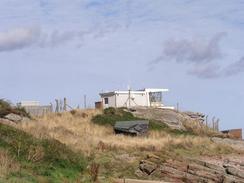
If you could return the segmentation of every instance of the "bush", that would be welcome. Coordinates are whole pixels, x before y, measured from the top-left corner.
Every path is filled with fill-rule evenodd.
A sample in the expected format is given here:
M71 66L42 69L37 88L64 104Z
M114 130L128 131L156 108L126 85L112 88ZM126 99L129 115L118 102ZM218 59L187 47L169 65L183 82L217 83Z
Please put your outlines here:
M132 113L125 111L124 108L117 108L119 109L111 108L111 107L104 110L103 114L100 114L93 117L92 120L95 123L101 125L107 125L114 126L115 122L118 121L128 121L137 120L141 119L139 118L134 117Z

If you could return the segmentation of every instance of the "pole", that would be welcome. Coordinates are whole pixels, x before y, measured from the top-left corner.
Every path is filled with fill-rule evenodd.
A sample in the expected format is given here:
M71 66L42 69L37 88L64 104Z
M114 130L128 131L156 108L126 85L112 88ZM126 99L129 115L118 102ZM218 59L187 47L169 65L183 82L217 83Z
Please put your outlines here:
M64 98L64 105L63 110L66 111L67 109L67 100L68 99Z
M58 114L59 110L59 103L58 99L55 99L56 105L55 113L56 111Z
M86 101L86 95L84 95L84 107L86 110L86 104L87 106Z
M129 87L129 109L131 105L131 100L130 102L131 96L131 91Z

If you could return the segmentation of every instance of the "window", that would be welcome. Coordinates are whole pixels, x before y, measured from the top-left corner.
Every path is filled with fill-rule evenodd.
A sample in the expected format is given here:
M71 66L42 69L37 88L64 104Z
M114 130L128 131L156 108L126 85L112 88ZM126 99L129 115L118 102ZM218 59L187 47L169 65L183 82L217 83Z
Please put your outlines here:
M150 92L149 94L150 102L162 102L162 92Z
M109 103L108 98L104 98L104 103L107 104Z

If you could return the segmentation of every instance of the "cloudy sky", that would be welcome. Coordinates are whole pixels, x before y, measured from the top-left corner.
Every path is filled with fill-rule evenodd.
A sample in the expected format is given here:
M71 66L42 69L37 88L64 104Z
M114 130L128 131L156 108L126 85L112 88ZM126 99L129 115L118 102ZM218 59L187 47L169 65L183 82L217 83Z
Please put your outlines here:
M13 103L23 100L39 100L43 105L53 102L55 98L67 97L70 104L74 106L83 104L83 94L87 95L89 105L92 106L94 101L99 99L98 93L102 91L124 89L129 85L134 89L139 89L147 87L169 88L170 92L166 94L164 99L166 104L175 106L178 102L181 110L201 111L212 117L220 118L221 128L223 129L244 127L244 51L244 2L240 0L231 1L227 0L137 0L29 0L22 1L15 0L0 0L0 61L1 65L0 80L0 98L10 99Z

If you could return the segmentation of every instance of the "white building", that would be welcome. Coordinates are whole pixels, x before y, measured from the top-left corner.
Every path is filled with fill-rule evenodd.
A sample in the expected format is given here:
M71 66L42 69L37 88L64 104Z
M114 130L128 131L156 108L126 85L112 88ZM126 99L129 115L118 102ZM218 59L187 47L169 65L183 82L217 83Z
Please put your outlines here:
M100 93L102 103L104 108L111 107L133 107L140 106L149 107L166 108L175 109L172 107L168 107L163 104L162 95L163 92L167 92L170 90L166 89L157 89L147 88L145 89L132 91L134 90L122 91L116 91L110 92Z
M38 101L22 101L16 104L21 107L35 106L40 106L40 102Z

